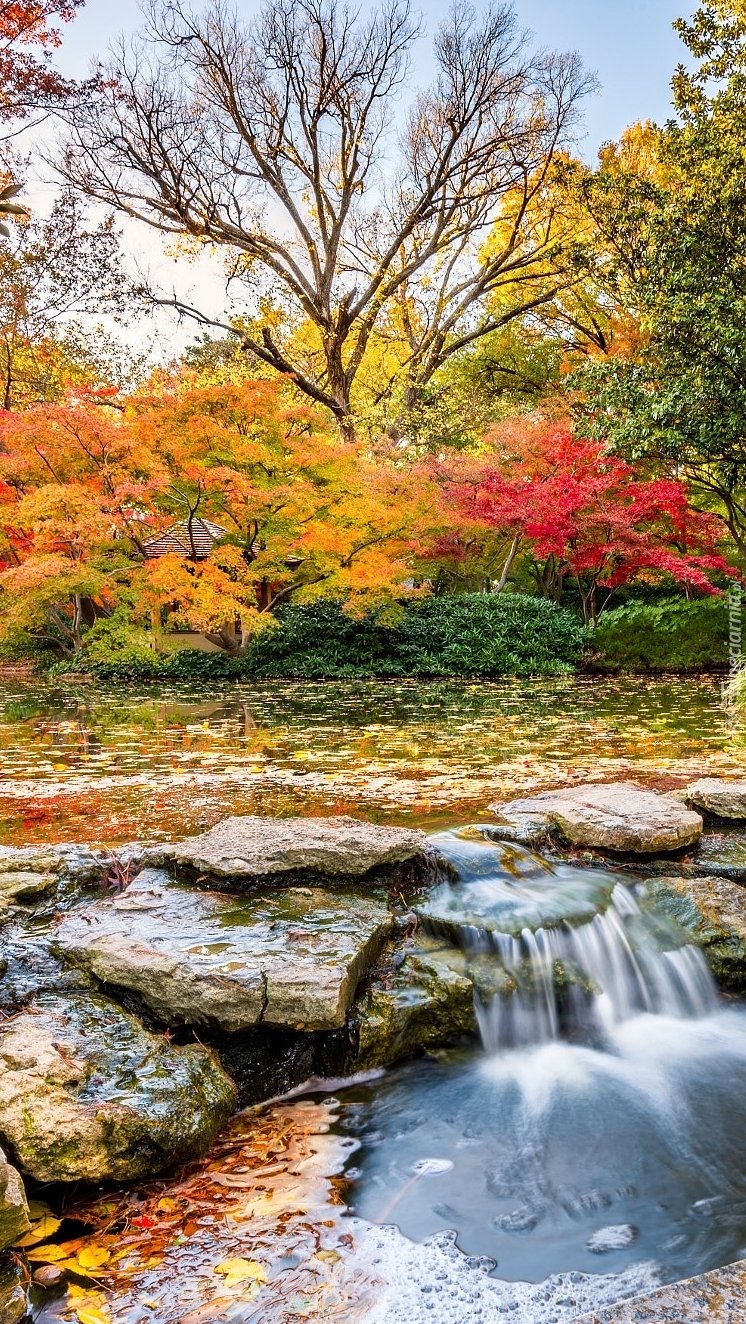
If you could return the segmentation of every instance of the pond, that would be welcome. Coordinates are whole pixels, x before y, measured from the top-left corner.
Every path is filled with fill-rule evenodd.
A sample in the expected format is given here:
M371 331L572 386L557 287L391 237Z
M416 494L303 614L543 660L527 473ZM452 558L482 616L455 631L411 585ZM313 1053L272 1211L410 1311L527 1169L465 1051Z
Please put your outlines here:
M634 777L663 789L704 774L737 773L744 763L744 733L730 725L722 705L718 677L653 679L569 678L488 682L362 682L96 686L0 680L0 814L4 844L65 839L113 844L139 837L166 838L205 828L229 813L362 813L373 820L446 827L482 814L489 802L572 781Z

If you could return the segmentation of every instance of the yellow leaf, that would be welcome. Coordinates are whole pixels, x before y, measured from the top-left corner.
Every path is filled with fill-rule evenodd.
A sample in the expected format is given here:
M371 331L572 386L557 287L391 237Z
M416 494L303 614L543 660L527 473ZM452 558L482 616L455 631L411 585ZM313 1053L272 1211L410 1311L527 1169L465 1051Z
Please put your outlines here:
M321 1249L315 1253L314 1258L315 1258L321 1261L333 1264L338 1262L341 1258L338 1252L332 1249Z
M55 1234L61 1225L61 1220L48 1214L41 1217L38 1221L33 1223L31 1230L22 1237L16 1244L20 1248L32 1246L45 1241Z
M234 1284L248 1279L258 1282L266 1282L268 1276L263 1266L257 1262L239 1258L227 1260L216 1266L215 1272L227 1276Z
M75 1257L56 1261L60 1268L74 1273L85 1278L91 1278L91 1270L84 1270ZM82 1288L78 1291L88 1296L92 1290L89 1288Z
M172 1213L173 1212L178 1212L180 1207L178 1202L168 1197L164 1197L158 1201L157 1208L160 1211Z
M64 1246L56 1244L50 1244L33 1247L26 1252L26 1257L30 1262L53 1263L67 1258L68 1253Z
M80 1324L110 1324L110 1317L108 1313L105 1313L97 1307L92 1306L78 1308L75 1313Z
M77 1258L80 1266L85 1269L96 1269L106 1264L110 1257L110 1253L105 1247L94 1245L82 1249L79 1253Z

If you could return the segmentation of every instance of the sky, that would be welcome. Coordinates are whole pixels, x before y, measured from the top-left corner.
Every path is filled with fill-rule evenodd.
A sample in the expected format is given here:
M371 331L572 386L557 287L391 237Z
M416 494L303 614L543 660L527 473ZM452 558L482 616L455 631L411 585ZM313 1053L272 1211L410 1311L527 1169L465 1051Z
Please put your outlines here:
M559 50L578 50L587 69L596 73L601 88L586 102L585 133L575 149L591 163L603 142L618 138L627 125L642 118L664 122L670 113L670 78L684 51L671 25L676 16L691 14L696 0L514 0L519 22L533 33L539 45ZM150 272L151 279L221 319L227 312L223 280L216 260L205 255L194 266L165 256L158 236L136 222L123 222L124 249L130 264ZM134 34L143 20L137 0L87 0L82 12L64 29L64 42L54 61L67 77L84 77L94 59L105 55L107 46L121 34ZM135 319L124 338L157 359L169 359L192 341L198 330L191 321L176 325L171 313L159 313L155 319ZM450 5L450 0L412 0L423 16L427 38L431 37ZM415 54L411 84L428 84L432 70L427 39L423 41ZM232 0L247 17L255 13L261 0ZM52 190L36 183L39 199ZM29 179L30 197L36 187ZM202 0L191 0L197 9ZM473 0L478 11L482 0Z
M671 76L684 48L671 26L675 17L693 12L692 0L515 0L520 22L534 33L539 44L562 50L579 50L587 67L598 74L602 90L586 105L587 135L583 153L591 160L602 142L616 138L631 121L649 118L662 122L669 116ZM57 62L69 75L84 75L91 59L105 51L107 45L121 33L132 34L142 21L137 0L87 0L84 10L65 30L65 41ZM450 0L418 0L430 35L449 6ZM250 15L258 9L257 0L234 0L239 11ZM420 66L426 75L427 54L423 43Z

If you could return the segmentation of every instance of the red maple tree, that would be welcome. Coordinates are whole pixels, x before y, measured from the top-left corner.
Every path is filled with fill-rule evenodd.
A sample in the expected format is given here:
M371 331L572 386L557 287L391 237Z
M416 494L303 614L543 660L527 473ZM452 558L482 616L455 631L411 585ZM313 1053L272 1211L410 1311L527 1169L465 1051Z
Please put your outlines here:
M687 486L679 481L641 478L629 464L607 451L604 442L575 438L566 427L537 428L526 425L493 437L490 456L465 462L446 476L445 491L450 508L454 505L471 528L502 532L514 558L519 549L530 550L534 572L543 594L558 601L568 577L576 581L587 623L595 622L617 587L633 579L669 576L691 589L713 594L712 572L735 573L719 550L723 529L715 517L692 508Z
M4 0L0 0L0 119L23 118L41 105L48 105L69 95L73 85L50 66L49 57L61 43L60 30L53 25L55 18L68 23L85 0Z

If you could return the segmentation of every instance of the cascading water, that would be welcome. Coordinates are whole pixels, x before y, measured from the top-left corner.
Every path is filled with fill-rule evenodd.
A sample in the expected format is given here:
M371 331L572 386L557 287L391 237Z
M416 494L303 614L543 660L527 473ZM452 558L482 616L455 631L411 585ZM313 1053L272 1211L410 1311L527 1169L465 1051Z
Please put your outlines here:
M510 978L510 992L476 999L477 1022L487 1052L540 1044L561 1038L594 1041L621 1022L642 1013L676 1016L702 1016L716 1010L718 993L704 956L669 925L640 907L633 891L634 881L611 873L543 860L524 848L491 840L488 830L466 829L438 835L433 841L447 862L421 911L422 923L434 933L446 936L474 956L492 955Z
M576 928L565 925L533 932L526 927L518 938L498 933L487 934L477 944L495 952L516 982L515 992L506 997L495 996L486 1004L477 998L476 1011L481 1038L488 1052L547 1042L561 1037L595 1039L621 1022L643 1012L673 1016L703 1016L717 1009L717 991L703 954L690 945L659 951L650 939L650 928L631 891L619 884L612 894L608 910ZM582 982L559 982L570 971L577 971ZM636 930L636 938L628 930L630 923Z
M643 1271L662 1281L693 1275L746 1254L746 1012L720 1000L703 955L687 943L686 935L652 909L635 876L545 860L518 846L498 841L487 826L439 834L431 840L446 862L416 907L425 941L454 951L474 984L483 1051L463 1048L395 1068L377 1082L341 1092L342 1127L361 1140L350 1176L350 1207L365 1219L394 1222L414 1241L449 1233L468 1256L493 1258L499 1279L537 1281L562 1272L610 1274ZM559 1318L553 1304L546 1318Z

